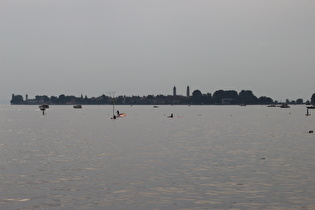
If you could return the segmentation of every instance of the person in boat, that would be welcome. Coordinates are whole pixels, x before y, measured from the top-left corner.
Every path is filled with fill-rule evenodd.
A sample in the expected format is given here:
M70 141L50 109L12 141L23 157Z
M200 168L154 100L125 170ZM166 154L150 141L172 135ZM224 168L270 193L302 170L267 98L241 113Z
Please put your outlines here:
M173 118L173 114L172 112L170 116L167 117L172 118Z

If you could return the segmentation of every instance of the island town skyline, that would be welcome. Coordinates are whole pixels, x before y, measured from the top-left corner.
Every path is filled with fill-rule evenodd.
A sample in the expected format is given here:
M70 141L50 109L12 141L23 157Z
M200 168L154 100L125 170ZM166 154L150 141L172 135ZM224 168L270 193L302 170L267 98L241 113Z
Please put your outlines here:
M69 95L61 94L58 96L36 95L35 98L30 98L28 94L25 94L25 98L21 95L12 94L10 104L24 104L28 105L35 104L41 104L43 103L60 105L71 104L112 104L114 100L116 104L127 105L140 104L147 105L154 104L158 105L169 104L197 104L212 105L229 104L233 105L238 104L276 104L280 103L295 104L312 104L314 95L305 101L301 98L295 99L287 99L284 101L275 100L268 96L257 96L250 90L241 90L239 93L235 90L216 90L213 94L208 92L204 93L197 89L192 91L189 85L186 86L185 94L178 94L177 87L173 85L172 94L165 95L161 94L154 95L152 94L142 96L136 95L129 96L123 95L115 95L115 92L107 92L98 96L89 97L82 94L78 97L73 95Z

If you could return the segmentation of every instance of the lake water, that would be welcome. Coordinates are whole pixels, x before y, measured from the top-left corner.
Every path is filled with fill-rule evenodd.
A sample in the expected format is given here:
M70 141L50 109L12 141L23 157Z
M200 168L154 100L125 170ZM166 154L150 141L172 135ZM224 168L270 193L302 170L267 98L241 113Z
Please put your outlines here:
M151 106L116 106L119 111L128 114L123 118L111 120L112 106L85 106L77 110L70 106L51 106L43 116L37 106L20 106L0 105L0 209L171 209L315 209L315 134L308 132L315 129L315 109L312 116L305 117L306 110L305 106L293 106L289 109L271 108L264 106L162 106L155 108ZM170 113L174 113L175 118L166 118Z

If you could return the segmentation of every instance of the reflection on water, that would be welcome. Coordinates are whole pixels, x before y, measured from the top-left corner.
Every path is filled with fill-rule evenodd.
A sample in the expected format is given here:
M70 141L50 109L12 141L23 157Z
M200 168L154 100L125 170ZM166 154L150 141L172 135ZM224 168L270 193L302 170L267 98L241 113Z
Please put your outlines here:
M289 109L269 108L262 106L159 106L158 110L150 106L116 106L120 111L127 113L127 117L111 121L112 106L85 106L78 111L69 106L52 106L43 117L36 106L18 106L0 105L0 209L224 209L315 209L315 155L314 151L315 136L307 131L314 130L315 116L305 117L305 106L296 106ZM173 112L175 117L171 119L166 116Z

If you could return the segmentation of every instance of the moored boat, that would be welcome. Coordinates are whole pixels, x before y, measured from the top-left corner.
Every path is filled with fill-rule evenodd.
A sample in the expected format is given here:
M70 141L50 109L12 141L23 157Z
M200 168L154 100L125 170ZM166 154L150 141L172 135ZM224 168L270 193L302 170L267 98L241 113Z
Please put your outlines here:
M287 104L283 104L279 107L282 108L289 108L291 107Z
M82 107L82 105L74 105L73 107L76 109L81 109Z

